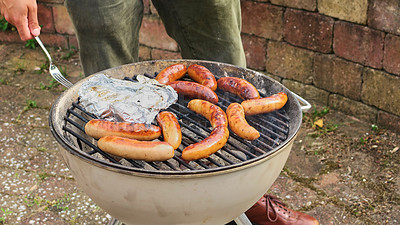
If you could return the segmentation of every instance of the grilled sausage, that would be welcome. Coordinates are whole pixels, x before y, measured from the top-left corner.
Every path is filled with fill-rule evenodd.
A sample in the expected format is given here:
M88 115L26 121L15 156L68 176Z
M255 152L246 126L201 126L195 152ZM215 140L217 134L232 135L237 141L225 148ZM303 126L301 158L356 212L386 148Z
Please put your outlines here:
M217 82L214 75L205 67L200 65L194 64L189 66L187 72L189 77L195 81L209 88L214 91L217 89Z
M233 77L222 77L218 79L217 85L219 89L229 92L238 96L244 100L252 99L256 99L260 98L260 96L258 90L249 82L241 78Z
M114 135L117 136L131 138L139 140L153 140L161 136L161 131L160 127L152 125L148 127L144 124L140 123L118 122L113 122L104 120L94 119L88 122L85 126L85 133L90 136L97 139L106 136Z
M165 141L171 145L174 149L176 149L180 146L182 138L182 135L180 126L178 121L174 115L170 112L166 111L162 111L164 112L160 112L157 116L156 119L162 131L164 140Z
M182 158L187 161L196 160L209 157L212 154L216 152L223 147L226 143L229 137L229 131L227 127L225 126L218 126L213 129L213 130L209 136L203 140L197 143L190 145L183 150L182 153Z
M229 125L232 131L240 137L247 140L254 140L260 137L260 133L253 127L248 124L245 118L244 110L242 106L238 103L233 103L228 106L228 107L226 111L227 116Z
M199 84L195 82L185 81L175 81L167 83L179 94L181 94L187 97L192 99L194 98L198 99L202 99L213 103L216 104L218 103L218 97L216 93L209 88L205 86Z
M187 67L185 65L181 64L177 63L179 64L174 64L169 66L164 69L157 75L155 79L160 83L162 84L166 84L169 82L177 80L181 78L185 75L187 71Z
M286 103L288 98L286 94L282 92L278 93L270 96L258 99L247 100L242 102L241 104L244 110L246 116L249 115L253 115L271 112L277 110L278 110L283 107Z
M225 112L218 106L207 101L202 100L198 99L193 99L195 100L191 100L188 104L188 108L193 111L203 116L210 121L212 127L214 128L218 126L223 126L227 127L228 126L227 119Z
M115 136L106 136L98 139L98 147L105 152L118 156L125 158L138 160L151 161L162 161L170 159L174 156L174 150L172 146L166 142L152 141L140 141L128 138Z

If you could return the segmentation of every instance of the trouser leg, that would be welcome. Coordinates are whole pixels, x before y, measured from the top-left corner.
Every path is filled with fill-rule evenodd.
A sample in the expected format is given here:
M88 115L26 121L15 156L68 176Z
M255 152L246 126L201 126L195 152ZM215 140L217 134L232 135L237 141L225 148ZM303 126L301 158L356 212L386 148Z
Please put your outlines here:
M181 49L181 53L183 58L211 60L233 64L245 67L246 63L240 34L241 26L240 0L152 0L166 28L167 32L178 44Z
M79 45L81 62L85 75L89 75L102 70L124 64L138 61L139 37L139 30L143 15L143 0L66 0L65 3L74 26Z

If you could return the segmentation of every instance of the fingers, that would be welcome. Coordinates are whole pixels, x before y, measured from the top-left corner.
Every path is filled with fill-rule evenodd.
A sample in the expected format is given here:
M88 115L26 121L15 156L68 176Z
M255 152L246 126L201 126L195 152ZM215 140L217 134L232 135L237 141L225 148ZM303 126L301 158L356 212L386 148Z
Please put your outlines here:
M6 20L17 28L21 40L25 41L33 38L33 35L38 36L40 33L40 27L38 23L37 14L37 5L36 0L15 0L11 1L1 1L1 12Z
M28 24L30 31L30 33L34 36L39 36L40 34L40 27L38 22L37 11L37 6L36 4L32 6L29 6L28 9Z
M15 25L18 31L19 35L21 39L21 40L26 41L33 38L33 37L30 30L28 26L28 20L27 18L23 18L17 23Z

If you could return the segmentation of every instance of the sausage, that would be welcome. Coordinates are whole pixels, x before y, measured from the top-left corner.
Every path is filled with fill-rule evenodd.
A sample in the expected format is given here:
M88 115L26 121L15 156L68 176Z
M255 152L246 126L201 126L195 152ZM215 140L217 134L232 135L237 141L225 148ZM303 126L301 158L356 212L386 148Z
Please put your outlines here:
M170 112L166 111L162 111L157 115L156 119L158 123L158 124L161 128L163 135L164 141L165 141L171 145L174 149L176 149L180 146L182 138L182 135L180 126L178 121L174 115Z
M286 103L288 98L286 94L282 92L278 93L270 96L258 99L247 100L242 102L241 104L244 110L246 116L249 115L253 115L271 112L277 110L278 110L283 107Z
M214 75L205 67L200 65L194 64L193 64L189 66L187 72L189 77L195 81L209 88L214 91L217 89L217 82Z
M128 138L115 136L106 136L98 139L98 147L105 152L109 153L113 155L118 156L125 158L138 160L151 161L164 161L169 159L174 156L174 150L172 146L166 142L154 141L140 141Z
M181 78L185 75L187 71L187 67L185 65L178 63L179 64L174 64L169 66L164 69L159 73L158 74L155 79L160 83L162 84L166 84L169 82L177 80Z
M196 160L209 157L212 154L216 152L223 147L226 143L229 137L229 131L227 127L225 126L218 126L213 129L213 130L209 136L203 140L199 142L192 144L188 146L182 151L182 156L181 154L182 159L189 161Z
M227 127L228 126L227 117L224 111L218 106L214 104L204 100L198 99L193 99L195 100L191 100L188 104L188 108L193 111L205 117L206 119L210 121L212 127L214 128L218 126L223 126Z
M238 103L233 103L228 106L228 107L226 111L227 116L229 125L232 131L240 137L247 140L254 140L260 137L260 133L253 127L248 124L245 118L245 115L243 107Z
M217 84L219 89L229 92L238 96L244 100L252 99L256 99L260 98L260 96L258 90L249 82L241 78L233 77L221 77L220 79L219 77Z
M106 120L93 119L88 122L85 126L85 133L90 136L97 139L106 136L114 135L117 136L131 138L139 140L153 140L161 136L161 131L160 127L154 125L150 125L147 128L146 125L141 123L117 122L106 121Z
M198 99L202 99L213 103L216 104L218 103L218 97L216 93L209 88L194 82L186 81L175 81L167 83L179 94L181 94L187 97L192 99L194 98Z

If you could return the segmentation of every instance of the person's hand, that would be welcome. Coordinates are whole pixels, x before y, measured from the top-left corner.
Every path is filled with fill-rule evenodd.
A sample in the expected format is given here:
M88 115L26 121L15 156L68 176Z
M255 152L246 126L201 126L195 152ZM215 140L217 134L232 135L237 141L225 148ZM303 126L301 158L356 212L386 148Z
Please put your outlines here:
M0 5L1 13L8 22L14 25L17 29L19 33L21 40L25 41L34 38L34 36L39 36L40 32L40 28L37 17L37 5L36 0L0 0Z

